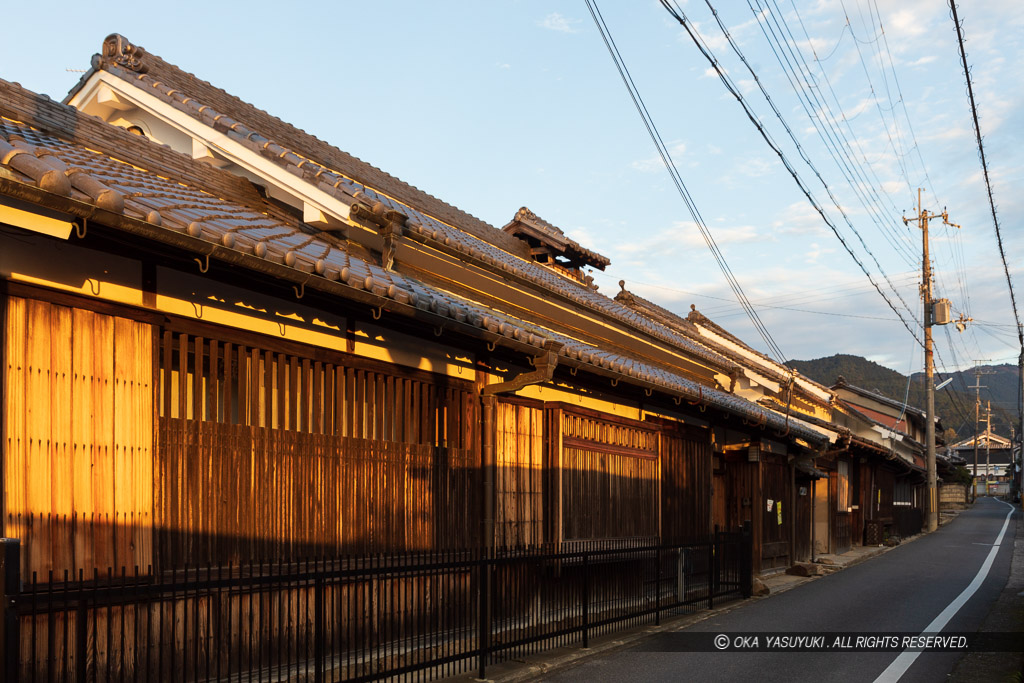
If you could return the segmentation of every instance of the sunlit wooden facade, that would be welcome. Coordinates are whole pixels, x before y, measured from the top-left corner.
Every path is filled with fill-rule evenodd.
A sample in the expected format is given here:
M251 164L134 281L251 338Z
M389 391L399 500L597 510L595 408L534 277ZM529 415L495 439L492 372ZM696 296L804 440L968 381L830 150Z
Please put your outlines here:
M796 521L798 468L835 441L827 392L780 369L704 319L684 329L650 308L631 306L598 293L585 271L608 263L529 212L529 240L502 232L198 80L114 35L64 106L0 82L0 301L3 324L3 533L23 541L23 570L42 574L122 566L158 570L210 562L270 561L325 552L364 553L499 546L639 543L705 538L715 528L752 524L758 567L785 567L803 541Z

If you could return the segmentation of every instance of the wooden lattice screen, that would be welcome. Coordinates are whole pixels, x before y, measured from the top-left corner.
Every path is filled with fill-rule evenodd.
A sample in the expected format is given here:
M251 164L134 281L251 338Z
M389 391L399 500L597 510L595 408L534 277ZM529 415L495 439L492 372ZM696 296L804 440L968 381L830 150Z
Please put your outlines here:
M165 330L160 339L160 412L157 514L160 521L162 557L202 562L300 557L323 552L358 552L474 545L478 534L476 430L478 407L468 383L424 373L401 373L397 368L337 354L317 353L318 359Z
M662 539L667 542L697 541L706 538L712 529L711 513L712 459L710 435L707 430L664 424L661 439L661 459Z
M567 541L654 538L659 535L660 479L658 430L637 422L580 410L561 410L562 484L562 509L563 539Z
M496 466L495 491L496 508L495 521L496 545L501 546L528 546L543 542L543 411L541 407L499 400L496 408L495 431L495 458Z

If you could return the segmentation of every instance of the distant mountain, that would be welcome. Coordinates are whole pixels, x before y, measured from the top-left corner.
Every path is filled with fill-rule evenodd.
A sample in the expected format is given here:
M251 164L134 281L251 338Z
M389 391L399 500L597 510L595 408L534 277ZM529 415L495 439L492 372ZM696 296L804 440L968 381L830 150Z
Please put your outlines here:
M923 409L925 402L924 372L917 372L912 375L908 392L908 380L905 375L858 356L840 354L820 359L789 361L789 365L805 376L827 386L834 384L837 377L842 376L851 384L873 391L902 402L906 398L910 405ZM991 400L993 432L1009 437L1011 424L1017 430L1017 405L1019 384L1018 369L1012 364L979 367L984 374L980 377L981 413L983 417L986 402ZM944 427L956 430L959 439L973 436L975 413L974 370L955 372L951 384L936 393L936 411L942 419ZM936 375L936 384L949 377Z

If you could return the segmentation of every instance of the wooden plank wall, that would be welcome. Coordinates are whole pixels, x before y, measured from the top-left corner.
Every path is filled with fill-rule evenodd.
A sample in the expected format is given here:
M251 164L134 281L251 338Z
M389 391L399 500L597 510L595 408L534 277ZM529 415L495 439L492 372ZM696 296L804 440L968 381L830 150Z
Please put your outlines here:
M656 538L660 531L660 475L658 431L642 424L589 412L562 410L562 492L563 538L567 541L637 538Z
M662 539L666 542L700 541L706 539L712 530L711 521L712 460L710 434L705 432L702 439L698 434L689 435L664 427L661 439L661 477Z
M167 562L192 563L264 560L305 557L326 552L368 552L476 545L475 528L467 522L477 516L478 450L476 446L477 403L467 384L392 374L340 354L325 360L165 330L160 339L160 425L156 507L161 555Z
M135 565L145 568L152 562L152 334L150 326L130 320L14 296L8 300L5 324L6 389L4 535L22 539L24 576L36 572L43 580L51 570L60 579L65 571Z
M499 400L496 407L495 461L496 467L495 494L495 542L498 547L517 547L543 543L542 475L543 471L543 425L544 413L543 408Z

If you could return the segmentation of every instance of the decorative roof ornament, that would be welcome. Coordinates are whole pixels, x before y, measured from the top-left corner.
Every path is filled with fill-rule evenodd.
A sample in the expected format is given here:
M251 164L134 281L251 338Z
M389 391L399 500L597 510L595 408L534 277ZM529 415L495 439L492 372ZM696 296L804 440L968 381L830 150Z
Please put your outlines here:
M110 35L103 41L102 52L103 59L109 62L138 73L146 73L149 69L143 61L147 54L144 49L131 43L122 35L115 33Z
M610 263L610 259L581 245L566 235L561 229L542 219L526 207L521 207L512 220L501 230L526 242L530 247L531 254L536 261L551 266L562 266L575 273L575 277L582 282L584 278L579 273L580 269L587 266L603 271Z
M620 292L615 295L614 299L619 302L628 305L635 302L635 298L633 294L625 288L625 280L620 280L618 283L620 287Z

